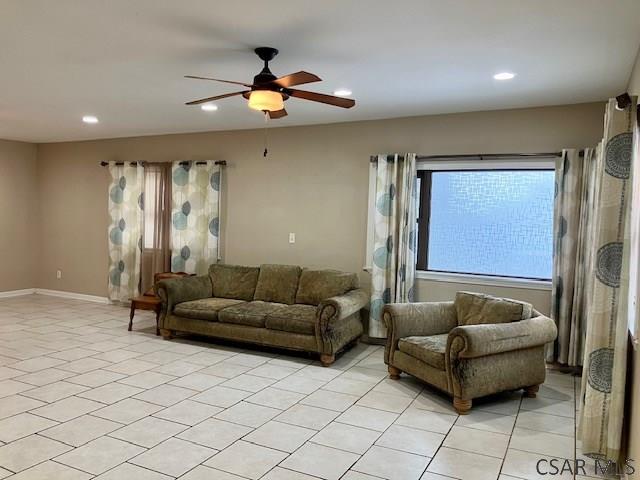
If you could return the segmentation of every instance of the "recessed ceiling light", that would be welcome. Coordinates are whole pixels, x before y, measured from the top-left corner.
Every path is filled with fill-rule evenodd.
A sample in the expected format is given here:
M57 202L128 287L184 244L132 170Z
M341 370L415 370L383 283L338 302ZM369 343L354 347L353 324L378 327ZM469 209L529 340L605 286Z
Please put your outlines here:
M90 115L86 115L82 117L82 121L85 123L90 124L95 124L99 122L98 118L94 116Z
M345 97L348 96L352 95L352 91L347 89L338 89L333 92L335 96Z
M216 111L218 110L218 106L214 104L210 103L206 103L200 106L203 111L211 112L212 111Z
M494 75L493 78L497 80L508 80L513 79L516 75L516 74L509 72L501 72Z

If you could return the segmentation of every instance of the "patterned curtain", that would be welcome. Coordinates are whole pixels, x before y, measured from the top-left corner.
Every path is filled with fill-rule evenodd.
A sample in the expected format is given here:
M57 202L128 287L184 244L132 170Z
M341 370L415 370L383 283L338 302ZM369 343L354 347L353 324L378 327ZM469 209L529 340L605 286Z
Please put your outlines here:
M172 221L171 238L172 252L171 263L172 271L177 272L182 271L190 273L203 274L207 273L209 265L218 261L219 232L219 203L221 179L221 168L213 161L205 162L173 162L172 167Z
M594 275L593 284L589 291L588 317L581 398L582 404L579 431L583 453L591 457L620 461L623 455L622 436L624 413L628 333L629 239L629 221L632 167L631 163L633 127L636 107L634 98L632 105L623 110L617 110L615 100L609 100L605 115L605 130L600 153L601 159L598 174L599 190L595 213Z
M374 228L371 298L369 329L369 337L382 338L386 337L386 331L381 316L384 304L394 302L412 302L414 294L417 242L417 199L415 154L397 155L378 155L376 166L376 187L373 224Z
M140 277L144 203L143 194L144 170L141 164L137 163L132 165L128 162L118 165L114 162L109 162L108 168L111 176L109 191L108 209L110 217L110 223L108 229L109 251L108 296L111 301L126 302L140 293Z
M553 278L551 315L558 328L558 336L555 342L547 347L547 362L557 362L571 366L582 366L586 326L587 278L591 270L589 254L593 240L591 223L593 219L597 165L594 149L585 149L582 156L576 149L563 150L563 156L556 161L556 192L554 206L554 237Z

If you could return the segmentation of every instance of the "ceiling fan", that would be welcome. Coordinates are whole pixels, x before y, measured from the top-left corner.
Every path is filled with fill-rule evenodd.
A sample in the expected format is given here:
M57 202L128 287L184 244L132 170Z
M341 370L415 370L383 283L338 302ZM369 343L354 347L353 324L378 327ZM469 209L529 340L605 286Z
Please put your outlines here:
M254 50L260 59L264 61L264 67L254 78L251 84L247 83L204 77L187 75L185 78L208 80L244 86L248 89L187 102L186 105L198 105L229 97L241 95L248 100L248 106L253 109L263 111L272 119L281 118L287 115L284 104L290 97L294 97L349 109L355 105L355 100L351 99L291 88L293 86L321 81L319 77L311 73L301 71L278 78L270 71L268 64L278 53L277 49L269 47L259 47Z

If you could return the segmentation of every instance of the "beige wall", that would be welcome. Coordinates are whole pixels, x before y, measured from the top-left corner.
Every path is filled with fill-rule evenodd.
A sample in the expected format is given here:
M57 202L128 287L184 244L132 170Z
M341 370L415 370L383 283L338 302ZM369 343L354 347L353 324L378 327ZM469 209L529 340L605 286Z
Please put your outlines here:
M36 157L37 149L36 145L26 143L0 140L0 257L1 261L0 292L30 288L35 286L36 268L40 244L38 230L37 206Z
M629 372L631 379L628 383L631 393L631 409L629 423L630 427L629 443L629 458L635 459L635 465L637 472L634 478L640 478L640 346L636 345L631 347L630 357L632 364ZM640 50L629 82L628 91L631 95L635 95L640 96Z
M43 244L37 287L106 296L107 260L107 171L97 164L104 160L138 160L157 161L219 159L228 161L223 208L223 258L226 263L257 264L268 262L282 262L360 272L364 284L368 279L362 271L365 253L369 155L381 152L416 152L422 154L445 154L555 151L565 147L594 146L602 134L603 103L433 116L303 127L269 129L269 158L262 158L263 130L257 130L171 135L40 145L38 158L41 224ZM530 300L543 312L549 309L549 291L478 287L421 281L418 290L420 300L451 298L457 289L475 289ZM288 244L288 232L296 232L296 244ZM56 280L55 269L63 270L62 280Z

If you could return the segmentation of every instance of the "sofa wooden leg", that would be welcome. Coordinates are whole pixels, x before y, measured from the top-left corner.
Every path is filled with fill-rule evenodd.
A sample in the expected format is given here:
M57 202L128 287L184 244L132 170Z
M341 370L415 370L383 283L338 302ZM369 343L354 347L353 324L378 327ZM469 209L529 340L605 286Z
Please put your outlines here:
M465 400L459 397L454 397L453 401L453 405L458 414L463 415L468 414L468 413L472 406L472 399Z
M388 366L389 377L392 379L397 380L400 378L401 370L391 365Z
M320 361L323 367L328 367L335 362L335 355L325 354L321 354L320 357Z
M524 388L524 396L528 398L535 398L539 389L540 385L532 385L534 386L529 386Z
M173 332L170 330L164 329L160 329L160 333L165 340L169 340L173 338Z

